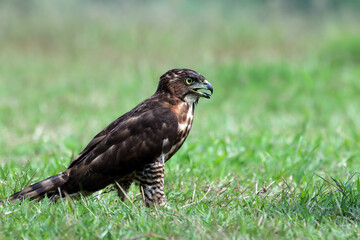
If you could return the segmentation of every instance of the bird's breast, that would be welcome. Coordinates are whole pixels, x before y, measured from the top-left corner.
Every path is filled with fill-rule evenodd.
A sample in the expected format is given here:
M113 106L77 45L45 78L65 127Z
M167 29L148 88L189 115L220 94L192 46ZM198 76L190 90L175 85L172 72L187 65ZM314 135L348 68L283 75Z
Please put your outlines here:
M166 155L166 160L170 159L173 154L175 154L182 145L186 139L191 129L193 121L193 106L186 103L184 103L178 105L174 112L175 112L176 115L178 120L178 125L176 138L174 144Z

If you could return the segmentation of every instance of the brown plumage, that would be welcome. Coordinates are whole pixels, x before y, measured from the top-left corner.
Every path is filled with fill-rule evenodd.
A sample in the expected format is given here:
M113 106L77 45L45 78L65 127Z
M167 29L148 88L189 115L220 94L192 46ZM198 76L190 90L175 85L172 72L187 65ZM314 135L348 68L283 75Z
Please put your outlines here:
M164 192L164 165L179 149L187 137L192 125L194 108L200 97L210 98L211 94L206 92L199 92L198 89L205 89L214 92L211 85L201 74L189 69L173 69L161 76L158 87L154 95L143 101L133 109L117 119L95 136L80 154L76 156L65 171L34 184L10 196L8 200L21 200L25 198L37 199L48 196L52 201L67 195L71 196L78 193L89 194L99 190L110 184L114 184L121 199L125 200L125 194L133 182L137 183L147 206L157 204L162 205L166 203Z

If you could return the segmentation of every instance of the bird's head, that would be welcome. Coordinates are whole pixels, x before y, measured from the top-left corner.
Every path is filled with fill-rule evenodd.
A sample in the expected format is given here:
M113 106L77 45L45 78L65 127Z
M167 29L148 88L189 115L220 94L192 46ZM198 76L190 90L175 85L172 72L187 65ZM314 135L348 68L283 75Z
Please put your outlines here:
M173 95L191 104L196 103L200 97L210 98L213 92L213 88L211 84L201 75L194 70L186 69L172 69L167 72L160 77L160 81L158 87L157 92L164 92L162 91L168 92ZM203 91L205 90L209 91L211 93Z

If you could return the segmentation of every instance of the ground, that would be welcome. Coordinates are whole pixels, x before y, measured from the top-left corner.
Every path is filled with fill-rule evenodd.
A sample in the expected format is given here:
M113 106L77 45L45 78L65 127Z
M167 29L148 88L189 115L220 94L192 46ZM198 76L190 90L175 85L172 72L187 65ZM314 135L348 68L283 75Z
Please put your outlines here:
M180 1L175 4L118 4L110 2L103 4L92 2L82 5L66 1L62 3L49 2L41 5L35 0L32 5L3 1L0 11L0 71L0 198L10 195L28 183L53 175L66 168L73 156L80 152L94 135L115 119L155 92L159 76L173 67L193 68L206 77L214 86L214 96L209 100L202 98L196 108L193 128L185 144L167 164L165 172L165 190L171 209L146 209L136 188L129 191L130 201L120 202L115 192L109 189L89 197L76 200L66 199L53 203L42 201L0 205L0 238L34 239L45 238L66 239L70 238L159 239L242 239L358 239L360 235L360 175L360 107L359 103L360 81L360 32L358 26L359 16L350 7L334 10L328 9L313 13L305 10L284 9L276 4L259 7L255 5L219 5L215 3L203 5Z

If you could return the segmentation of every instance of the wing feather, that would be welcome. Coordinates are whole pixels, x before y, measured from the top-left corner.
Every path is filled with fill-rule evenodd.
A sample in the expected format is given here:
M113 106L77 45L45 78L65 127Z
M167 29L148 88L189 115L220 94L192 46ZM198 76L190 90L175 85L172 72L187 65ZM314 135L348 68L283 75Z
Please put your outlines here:
M155 108L132 117L117 123L107 134L103 134L94 138L92 142L71 164L68 170L71 179L80 184L84 190L95 191L104 187L112 182L137 170L141 170L148 163L152 162L163 153L163 142L166 138L168 143L166 151L169 145L173 145L175 141L176 137L178 123L176 115L170 109L162 108Z

